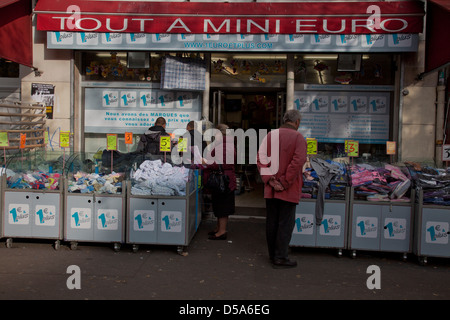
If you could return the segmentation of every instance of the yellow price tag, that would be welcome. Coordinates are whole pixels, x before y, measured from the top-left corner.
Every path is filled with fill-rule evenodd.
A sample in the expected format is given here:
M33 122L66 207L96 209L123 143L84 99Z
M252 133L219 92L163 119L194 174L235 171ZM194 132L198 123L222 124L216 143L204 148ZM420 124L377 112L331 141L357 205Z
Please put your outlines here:
M44 132L44 144L47 145L48 145L49 141L49 134L47 130L45 131Z
M70 147L70 131L60 131L60 147L62 148L66 148Z
M313 138L307 138L307 154L316 155L317 153L317 140Z
M178 141L177 148L178 152L186 152L187 150L187 139L181 138L179 138Z
M161 136L160 139L160 151L163 152L170 152L171 150L171 137L169 136Z
M9 143L8 132L0 132L0 147L8 147L9 145Z
M117 150L117 134L107 134L107 150Z
M386 153L389 155L395 155L396 153L396 142L394 141L387 141L386 144Z
M359 142L357 141L347 140L347 155L350 157L358 157L359 155Z

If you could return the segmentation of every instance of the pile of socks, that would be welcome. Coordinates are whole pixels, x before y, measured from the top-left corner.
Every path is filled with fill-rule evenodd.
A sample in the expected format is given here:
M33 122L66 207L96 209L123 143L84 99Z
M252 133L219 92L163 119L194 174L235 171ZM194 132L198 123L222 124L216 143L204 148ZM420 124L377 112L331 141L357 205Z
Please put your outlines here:
M131 194L136 195L151 195L174 196L186 196L186 183L188 182L190 170L182 166L173 166L169 163L164 163L160 160L145 160L132 176L132 183Z
M123 173L117 173L113 172L107 175L94 173L87 173L79 171L73 175L73 179L69 179L68 188L68 192L75 193L88 193L111 194L118 194L122 192L122 184L125 177Z
M450 167L443 169L433 168L429 166L423 166L414 162L405 162L408 168L417 191L423 190L423 204L443 205L448 206L450 205Z
M15 173L8 169L6 170L7 182L7 187L11 189L38 189L59 190L59 183L60 173L47 173L39 171L31 171L23 173Z
M377 167L367 164L358 164L358 165L351 166L350 178L351 176L351 183L355 191L355 199L373 201L384 201L409 202L410 200L407 196L411 186L411 182L408 172L400 167L388 164L386 164L382 167Z

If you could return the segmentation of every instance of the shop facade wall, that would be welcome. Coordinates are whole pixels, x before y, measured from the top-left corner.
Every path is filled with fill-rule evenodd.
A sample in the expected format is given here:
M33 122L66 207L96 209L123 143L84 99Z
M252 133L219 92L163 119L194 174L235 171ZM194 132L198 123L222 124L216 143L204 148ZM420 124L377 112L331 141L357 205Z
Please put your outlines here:
M33 83L51 84L55 86L55 93L53 111L53 119L46 119L46 125L49 129L49 145L46 147L51 150L60 150L59 143L59 131L71 131L71 108L72 98L71 93L72 89L71 76L71 66L72 50L55 50L47 49L46 38L46 33L41 31L37 31L34 24L33 29L33 66L37 68L37 72L31 72L22 78L21 83L21 100L26 101L31 101L31 88Z
M425 39L420 39L418 52L405 54L403 57L403 82L400 89L402 96L402 105L400 117L401 134L400 152L400 161L412 161L434 163L435 159L436 110L436 98L437 72L425 76L422 80L418 80L418 75L424 71L425 43Z

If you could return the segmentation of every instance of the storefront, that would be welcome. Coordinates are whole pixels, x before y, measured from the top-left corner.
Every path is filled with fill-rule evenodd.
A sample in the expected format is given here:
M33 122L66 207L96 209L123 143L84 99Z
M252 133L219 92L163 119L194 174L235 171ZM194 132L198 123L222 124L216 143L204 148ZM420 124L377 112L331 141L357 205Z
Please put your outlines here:
M46 33L46 48L73 52L74 76L73 80L74 100L72 126L77 147L82 151L93 152L105 148L106 133L119 133L119 150L125 152L132 150L124 141L124 132L132 132L136 136L148 129L159 115L168 120L167 131L184 130L188 121L206 119L214 123L227 123L232 129L270 129L279 127L285 109L296 108L303 112L301 131L305 137L316 139L319 157L331 159L347 156L344 147L346 139L359 141L358 159L387 161L391 156L386 153L386 141L394 141L399 149L401 106L401 68L404 55L418 51L419 37L423 27L424 7L421 1L356 2L228 3L177 2L176 6L168 2L145 2L93 1L85 2L40 0L35 9L38 30ZM179 61L188 71L171 73ZM252 175L256 171L246 164L242 170ZM249 181L248 188L254 187Z

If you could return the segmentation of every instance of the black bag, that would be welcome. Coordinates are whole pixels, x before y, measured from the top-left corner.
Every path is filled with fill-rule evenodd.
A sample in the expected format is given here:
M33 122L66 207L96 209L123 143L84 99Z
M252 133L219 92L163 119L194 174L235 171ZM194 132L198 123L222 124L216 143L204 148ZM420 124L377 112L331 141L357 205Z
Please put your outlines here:
M205 187L212 191L212 192L225 193L229 192L229 177L224 173L221 165L219 165L219 169L217 172L216 170L211 172L205 185Z

